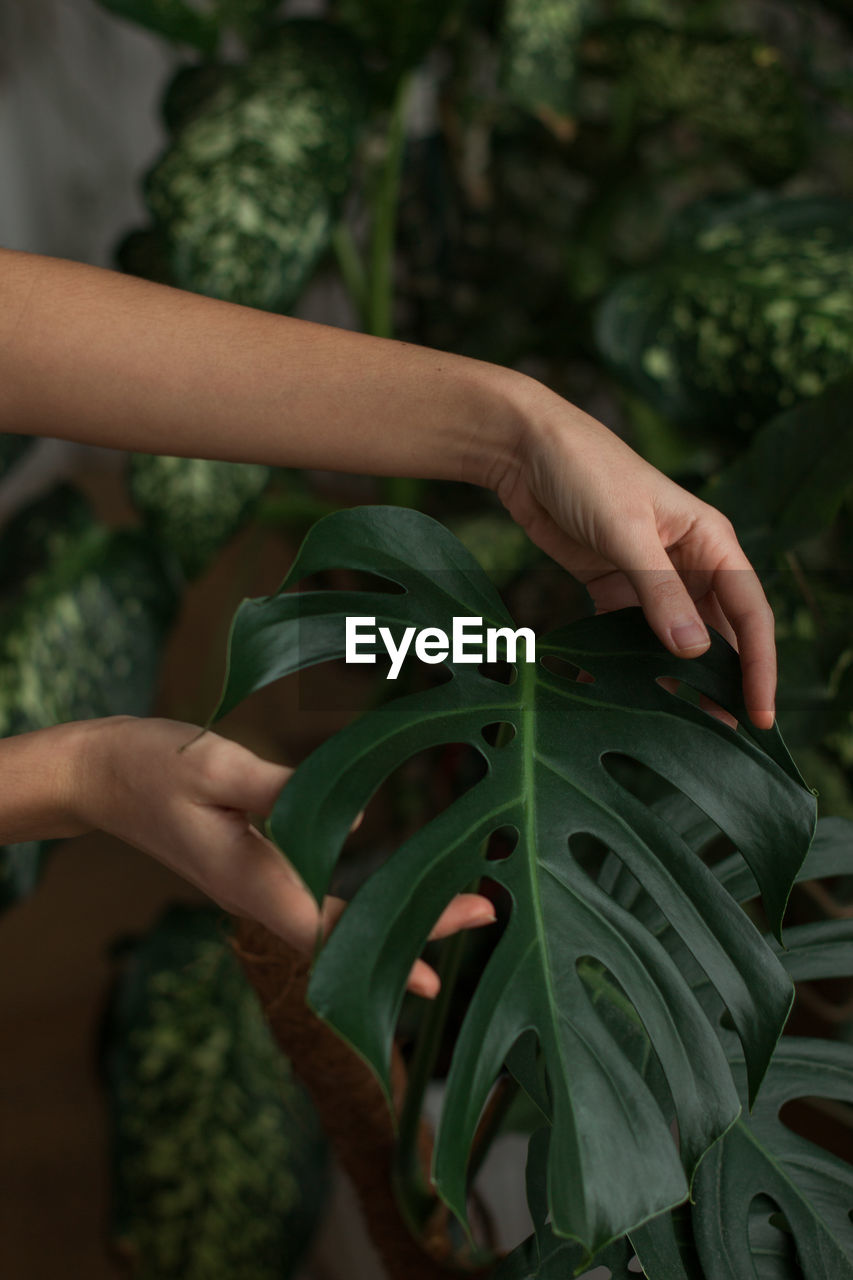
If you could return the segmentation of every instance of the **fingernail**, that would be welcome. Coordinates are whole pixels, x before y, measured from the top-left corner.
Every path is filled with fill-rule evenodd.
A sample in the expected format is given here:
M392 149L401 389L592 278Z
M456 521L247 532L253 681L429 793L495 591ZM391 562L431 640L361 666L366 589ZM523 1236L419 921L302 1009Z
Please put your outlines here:
M710 643L710 638L704 626L694 620L684 623L673 625L670 631L671 638L674 646L683 653L694 650L704 650Z
M495 911L483 911L482 913L478 913L473 917L472 924L474 926L487 925L496 922L497 918Z

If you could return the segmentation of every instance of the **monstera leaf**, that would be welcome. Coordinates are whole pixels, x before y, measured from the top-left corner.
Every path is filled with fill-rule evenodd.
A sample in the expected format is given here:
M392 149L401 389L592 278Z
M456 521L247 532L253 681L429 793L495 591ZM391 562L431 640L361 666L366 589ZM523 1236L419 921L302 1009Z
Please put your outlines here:
M853 1101L853 1048L826 1040L802 1040L786 1036L779 1042L751 1113L744 1114L702 1161L693 1185L694 1204L656 1218L600 1252L594 1261L610 1268L612 1280L631 1280L634 1254L651 1280L796 1280L846 1280L853 1272L853 1167L789 1130L778 1117L784 1103L805 1096ZM543 1161L550 1136L546 1127L531 1142L526 1189L536 1232L502 1261L494 1280L561 1280L583 1262L576 1246L556 1236L546 1221L547 1203L543 1181ZM781 960L792 979L800 980L853 975L853 921L843 918L787 928ZM849 875L853 867L853 822L833 818L820 820L808 856L797 874L797 881ZM686 951L638 883L625 875L618 859L610 857L604 864L598 881L654 930L679 965L690 959ZM756 880L737 853L713 865L714 875L736 900L744 903L758 894ZM693 848L700 849L716 833L678 796L660 807ZM717 1026L745 1099L743 1064L735 1036L722 1023ZM695 971L694 990L715 1018L723 1011L704 976ZM621 1041L627 1027L633 1042L637 1028L610 1020ZM548 1100L539 1095L538 1105L547 1119Z
M146 199L165 241L173 279L180 287L273 311L292 307L328 244L339 205L349 185L353 158L365 110L361 73L355 52L343 32L321 22L294 19L277 29L245 66L231 69L220 86L204 98L203 107L178 128L169 148L146 178Z
M744 720L736 656L721 640L698 662L677 661L662 650L638 611L586 620L538 640L536 663L517 662L510 685L488 675L473 661L448 660L446 682L379 707L325 744L303 764L277 801L267 828L318 898L323 895L352 821L384 778L412 754L439 743L466 742L478 748L488 767L484 778L403 845L361 888L320 956L311 983L310 1002L372 1065L387 1089L391 1040L409 969L446 902L483 873L507 887L513 911L468 1009L454 1052L435 1153L434 1180L449 1205L464 1219L466 1162L480 1113L508 1051L531 1031L543 1056L554 1117L548 1176L551 1219L557 1233L576 1238L590 1252L659 1211L683 1200L702 1153L734 1122L740 1106L721 1044L683 975L648 929L597 886L573 854L574 837L587 833L613 848L705 972L738 1030L755 1093L788 1011L792 988L777 958L716 879L675 830L615 780L606 762L613 752L640 761L688 796L733 840L760 883L770 919L778 930L788 891L810 840L814 808L776 732L734 732L658 685L659 676L683 678ZM279 594L241 605L231 631L228 673L218 715L278 676L345 653L345 615L372 616L395 637L407 627L451 628L455 616L483 618L486 627L511 627L513 622L477 563L444 528L411 509L370 508L334 514L313 526ZM679 1119L680 1157L660 1105L597 1013L578 970L590 958L604 965L647 1030ZM309 574L343 566L387 579L390 591L290 593L285 589ZM492 832L516 829L518 845L503 861L486 860L485 846ZM556 659L592 674L593 682L579 683L542 665ZM495 746L485 733L506 724L513 740Z
M538 116L559 136L572 136L581 41L587 25L596 8L595 0L509 0L505 7L502 37L503 82L509 96L520 106Z
M115 1236L139 1280L283 1280L293 1272L318 1220L325 1193L326 1149L318 1119L308 1096L272 1038L255 995L225 940L226 918L208 909L173 907L124 956L123 973L113 998L103 1041L111 1103L114 1182Z
M674 30L654 22L616 21L596 29L584 47L586 68L613 77L619 96L630 95L636 127L676 120L681 128L692 128L707 141L721 146L761 181L779 181L803 163L807 140L804 104L800 92L778 49L752 36Z
M135 454L130 459L129 481L131 497L156 542L176 558L186 576L192 578L198 575L224 543L234 535L248 517L254 503L268 482L271 471L264 465L142 454Z
M683 218L668 252L654 265L626 277L607 294L598 315L597 338L600 349L622 377L666 415L682 422L751 427L800 401L813 397L849 372L853 328L853 202L839 198L750 196L742 199L696 205Z

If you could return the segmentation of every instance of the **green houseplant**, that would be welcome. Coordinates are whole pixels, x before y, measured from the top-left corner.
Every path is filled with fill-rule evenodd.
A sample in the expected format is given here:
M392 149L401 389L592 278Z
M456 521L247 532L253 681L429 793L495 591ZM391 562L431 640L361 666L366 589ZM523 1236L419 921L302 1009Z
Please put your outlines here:
M171 41L182 60L163 97L166 146L144 183L148 220L117 249L123 269L252 305L288 311L317 272L336 273L363 328L533 367L574 399L604 396L615 421L649 458L726 510L765 576L779 621L782 724L803 770L835 812L851 814L849 413L849 187L844 178L850 131L849 5L628 0L392 4L382 0L337 0L317 22L294 21L268 0L101 0L105 8ZM636 1251L649 1276L817 1276L845 1274L846 1221L822 1218L815 1205L848 1203L849 1173L818 1152L800 1153L773 1126L772 1103L787 1090L848 1092L845 1046L823 1041L766 1064L784 1014L782 969L797 980L851 974L845 920L791 926L788 953L750 933L741 975L759 958L773 982L732 1027L638 879L583 831L576 848L592 893L604 892L621 926L689 984L682 998L716 1065L715 1111L693 1131L682 1161L663 1132L674 1102L621 977L591 951L573 957L575 998L589 1000L620 1045L615 1058L663 1152L671 1191L662 1193L654 1175L638 1194L675 1204L704 1145L758 1089L755 1102L697 1164L695 1202L633 1228L597 1255L619 1276ZM266 468L137 456L128 480L144 533L107 535L69 494L4 531L7 604L1 670L5 732L73 717L149 707L157 655L182 587L254 511L266 524L301 529L336 502ZM557 1117L530 1039L511 1053L512 1083L542 1130L531 1145L528 1189L536 1236L500 1265L505 1276L564 1276L583 1263L583 1248L549 1229L546 1169L565 1157L565 1104ZM721 837L687 811L642 820L674 828L685 845L701 849L728 894L722 928L745 929L731 901L745 901L760 930L777 926L791 877L837 877L849 869L849 829L824 819L801 871L765 877L767 917L754 907L755 887L740 862L716 861ZM157 1178L132 1184L143 1226L122 1222L143 1273L218 1276L200 1239L195 1204L216 1201L217 1181L172 1208L184 1246L169 1258L145 1250L161 1239ZM405 1216L418 1234L436 1205L415 1152L420 1094L440 1039L441 1007L420 1031L395 1176ZM5 903L33 890L46 848L17 846L0 857ZM589 1247L626 1225L579 1204L562 1209ZM421 505L446 519L446 494L388 481L375 496ZM384 1070L394 1003L388 990L372 1012L370 1054ZM656 657L626 633L616 675L634 699L634 678ZM438 119L425 134L411 130L410 106L430 77L438 86ZM459 534L491 556L507 525L481 511ZM459 1210L465 1194L461 1155L443 1139L441 1184ZM230 1044L246 992L229 1007L210 1002L214 1041ZM169 1002L125 1004L174 1045ZM225 1064L253 1079L256 1066L224 1053L196 1087L215 1097ZM734 707L735 679L717 652L709 669L718 701ZM486 747L518 792L515 739ZM123 1053L133 1021L118 1021L117 1057L127 1078L147 1059ZM146 1133L171 1123L163 1095L149 1090ZM255 1176L244 1162L244 1181L224 1182L230 1222ZM682 733L709 731L700 713L664 704ZM293 1262L274 1229L265 1274L281 1275ZM52 679L71 641L81 655L79 679ZM763 750L800 795L783 750L765 737ZM316 971L332 981L345 930ZM289 803L313 806L309 769ZM117 1156L118 1188L126 1193L136 1165ZM648 777L638 788L657 805L673 801ZM442 967L448 992L460 957L451 946ZM259 1033L246 1042L280 1079ZM281 839L300 824L282 801ZM623 725L608 750L631 756ZM29 442L6 440L4 468ZM722 1236L738 1243L720 1262L715 1255ZM234 1121L223 1116L222 1148L234 1138ZM500 706L512 723L511 695L497 690ZM742 1204L759 1186L772 1203ZM643 993L647 1013L661 989L654 983ZM482 583L476 600L498 608ZM616 811L633 809L623 787ZM445 1232L460 1259L464 1240ZM248 1132L259 1118L238 1110ZM727 1173L747 1170L740 1189ZM228 1265L248 1265L237 1248Z
M390 1101L392 1035L409 969L444 904L460 887L484 874L508 888L513 904L506 927L482 974L455 1043L432 1165L433 1185L463 1223L467 1220L466 1166L492 1084L506 1069L538 1112L540 1124L529 1147L528 1186L536 1236L498 1265L495 1276L568 1276L596 1259L624 1274L635 1251L649 1276L742 1276L770 1246L779 1266L800 1265L803 1275L847 1276L853 1263L849 1167L790 1136L775 1117L780 1102L812 1087L851 1098L853 1059L845 1046L778 1039L790 1006L792 974L836 974L849 948L850 927L805 929L786 954L776 941L789 888L799 875L828 876L850 867L850 831L844 823L826 826L808 855L815 809L776 733L735 732L659 686L661 675L681 678L742 718L736 656L719 642L700 662L673 662L637 617L613 615L576 624L540 640L538 667L518 666L512 683L451 662L448 681L383 705L318 749L281 794L267 828L320 900L353 817L385 774L419 746L438 741L469 741L487 758L487 774L368 878L320 954L308 991L309 1002L374 1068ZM423 515L374 507L331 515L310 533L279 594L242 604L233 624L226 682L217 715L274 678L344 653L344 615L372 613L393 630L428 620L438 626L458 609L506 626L511 620L477 565L457 542ZM428 1012L411 1066L410 1090L400 1110L396 1178L402 1211L410 1226L425 1225L432 1207L417 1146L425 1077L437 1048L439 1014ZM343 565L383 578L397 592L290 592L302 577ZM615 782L605 766L611 752L643 762L665 783L651 804ZM517 846L499 863L485 860L490 834L514 826ZM770 932L762 936L739 907L760 889ZM697 854L722 833L738 851L709 867ZM583 833L612 848L597 861L574 854L573 838ZM540 664L553 656L572 666L557 675ZM510 727L511 741L485 736L495 723ZM667 1134L672 1118L679 1124L679 1153ZM681 1208L691 1187L696 1201L688 1214Z

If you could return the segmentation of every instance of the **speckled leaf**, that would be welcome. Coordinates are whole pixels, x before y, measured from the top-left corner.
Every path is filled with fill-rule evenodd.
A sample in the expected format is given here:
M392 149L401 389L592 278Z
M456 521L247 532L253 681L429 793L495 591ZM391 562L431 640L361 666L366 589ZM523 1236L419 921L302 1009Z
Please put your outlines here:
M815 396L849 372L853 321L853 202L840 198L780 198L758 194L740 200L704 203L685 214L669 249L658 262L617 282L599 310L596 329L599 348L619 374L662 412L684 423L750 428L798 402Z
M350 180L352 163L365 109L361 70L353 48L343 32L319 21L295 20L280 27L245 66L232 69L224 83L204 100L204 109L184 123L146 180L146 198L156 224L163 231L174 281L182 287L235 302L276 311L287 310L294 304L329 242L334 221Z
M133 532L114 533L95 525L66 540L56 535L57 555L43 570L31 573L0 617L0 737L72 720L122 713L146 715L154 692L162 642L175 608L175 592L164 573L158 556L145 538ZM7 906L34 888L43 857L51 842L31 842L0 849L0 906Z
M176 43L192 45L204 53L211 53L216 47L219 37L219 25L215 14L209 10L196 7L186 0L98 0L101 6L116 15L134 22L143 27Z
M611 844L715 983L742 1038L756 1090L790 1005L791 985L769 947L677 832L613 779L602 759L615 751L641 761L693 799L730 835L761 881L770 918L778 926L791 881L806 852L814 819L814 798L803 788L777 733L736 733L656 684L659 674L681 677L731 710L745 725L737 657L719 638L701 660L679 662L663 651L638 609L585 620L538 640L539 663L517 663L517 680L508 686L468 663L447 662L447 681L373 710L310 755L278 798L267 828L318 898L323 896L353 818L385 778L416 752L441 743L468 742L486 759L486 776L406 842L359 890L319 957L308 994L312 1004L370 1062L387 1089L392 1034L410 969L440 911L455 893L483 873L504 884L514 902L511 918L470 1003L453 1055L434 1160L434 1182L458 1216L465 1217L465 1168L480 1111L509 1050L529 1030L539 1038L555 1112L548 1199L555 1229L593 1251L654 1213L685 1199L695 1163L737 1115L731 1078L715 1034L679 971L645 927L593 882L574 855L570 840L584 832ZM404 625L450 628L453 616L483 617L487 626L511 626L509 614L477 563L442 526L411 509L373 507L340 512L315 524L278 594L241 605L231 630L228 675L218 714L280 675L344 653L344 615L373 615L397 635ZM672 1143L667 1118L632 1062L617 1046L578 969L590 957L606 967L649 1033L679 1117L680 1156ZM309 574L344 567L377 575L402 592L292 592L287 589ZM485 861L484 840L507 825L519 831L517 848L501 861ZM549 654L592 673L594 683L576 683L540 665ZM496 723L511 724L515 736L503 746L489 745L483 730Z
M144 454L131 455L129 467L129 486L133 503L143 516L150 534L161 549L175 558L188 578L197 576L217 552L237 531L250 515L253 505L267 484L272 471L264 465Z
M773 552L787 550L829 528L847 495L853 491L853 421L850 414L853 401L853 376L848 376L815 398L785 412L760 429L746 450L707 486L703 497L726 513L734 523L743 546L752 559L764 559Z
M692 128L708 141L719 144L761 182L779 181L801 165L807 148L806 113L802 95L778 48L752 36L676 31L653 22L613 22L597 29L585 45L585 67L613 78L619 96L631 95L633 125L638 128L676 119L681 129Z
M116 1236L137 1280L285 1280L294 1271L317 1222L325 1193L325 1145L313 1105L272 1038L255 995L225 939L227 918L213 911L174 906L131 950L108 1017L105 1057L111 1104Z
M167 85L162 98L160 108L164 123L170 133L177 133L180 128L201 112L210 97L233 77L234 68L226 64L209 61L183 65L176 70Z
M595 0L507 0L501 39L503 84L510 98L521 107L536 115L558 135L570 137L572 132L581 41L587 24L596 11Z

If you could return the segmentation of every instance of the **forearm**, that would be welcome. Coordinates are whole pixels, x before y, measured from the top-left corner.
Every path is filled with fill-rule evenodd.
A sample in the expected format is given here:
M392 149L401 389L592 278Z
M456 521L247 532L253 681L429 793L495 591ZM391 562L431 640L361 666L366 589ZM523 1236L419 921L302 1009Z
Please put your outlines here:
M89 829L76 812L76 779L79 764L101 721L68 723L20 734L0 741L0 846L23 841L70 837Z
M0 431L46 435L128 450L378 474L465 480L494 487L517 447L520 417L516 391L531 379L483 362L237 306L75 263L0 249L3 307L0 329Z

